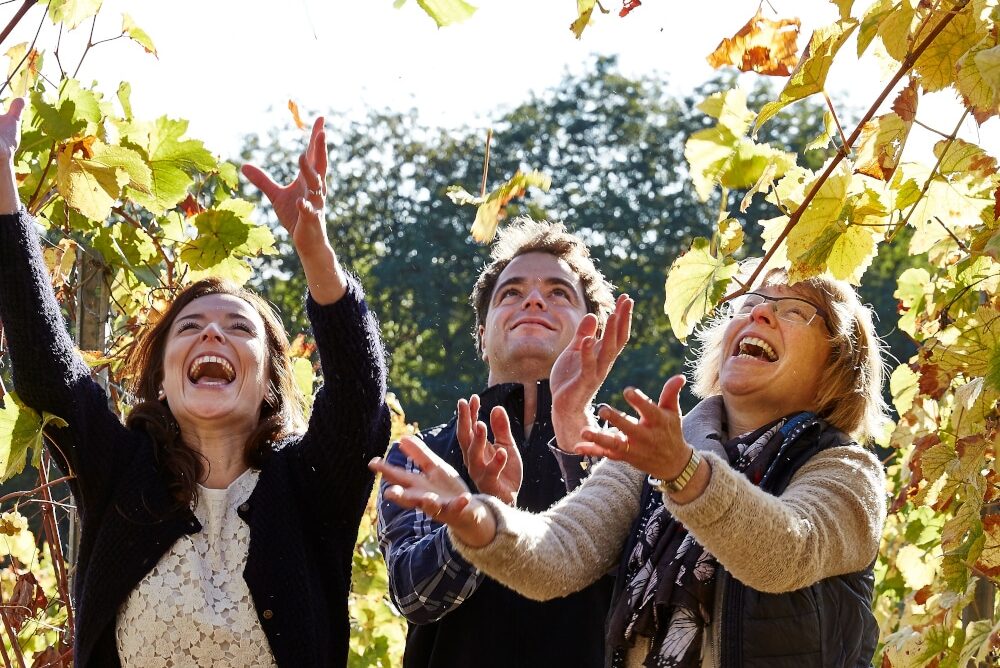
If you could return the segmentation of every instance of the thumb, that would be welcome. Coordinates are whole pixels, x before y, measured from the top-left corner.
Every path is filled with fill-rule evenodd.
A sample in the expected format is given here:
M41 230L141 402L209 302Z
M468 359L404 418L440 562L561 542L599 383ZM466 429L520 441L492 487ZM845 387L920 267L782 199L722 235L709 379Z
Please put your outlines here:
M281 188L268 174L256 166L248 163L241 166L241 172L254 187L257 187L272 203Z
M20 120L20 117L25 105L25 101L23 97L15 97L10 103L7 111L7 115L12 115L15 120Z
M686 379L681 373L670 378L665 382L658 401L658 406L663 409L671 411L680 416L679 395L681 390L686 383Z

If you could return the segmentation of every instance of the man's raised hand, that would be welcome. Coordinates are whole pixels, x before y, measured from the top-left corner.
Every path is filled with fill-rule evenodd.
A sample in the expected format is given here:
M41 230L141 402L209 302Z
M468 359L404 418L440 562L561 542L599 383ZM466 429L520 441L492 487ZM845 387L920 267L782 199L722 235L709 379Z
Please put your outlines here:
M490 416L490 421L496 443L489 442L486 424L476 419L479 413L480 401L478 395L473 395L469 401L459 399L457 409L457 439L461 448L465 465L478 491L493 496L510 505L516 505L517 494L523 480L523 466L519 451L511 432L509 418L502 406L493 407Z

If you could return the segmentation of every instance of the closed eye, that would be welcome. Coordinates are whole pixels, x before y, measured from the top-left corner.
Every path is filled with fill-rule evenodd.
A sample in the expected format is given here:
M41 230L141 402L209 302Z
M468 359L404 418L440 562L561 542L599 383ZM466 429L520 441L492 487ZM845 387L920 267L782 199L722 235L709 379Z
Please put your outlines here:
M199 326L197 322L189 320L182 323L178 326L176 332L180 333L193 328L198 328Z
M234 329L241 330L249 334L255 334L255 330L249 323L242 321L234 321L230 326Z

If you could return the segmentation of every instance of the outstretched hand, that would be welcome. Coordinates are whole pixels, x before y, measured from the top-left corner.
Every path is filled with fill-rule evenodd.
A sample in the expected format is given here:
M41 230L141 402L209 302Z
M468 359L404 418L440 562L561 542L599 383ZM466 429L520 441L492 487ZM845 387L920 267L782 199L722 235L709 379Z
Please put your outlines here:
M468 488L455 469L429 449L417 436L404 436L399 443L400 450L421 470L413 472L388 464L383 458L375 458L368 464L371 470L382 475L384 480L390 483L383 494L383 498L405 508L417 508L435 521L449 525L454 533L464 542L473 547L482 547L492 542L496 532L496 524L492 514L483 504L470 494Z
M271 203L279 222L288 232L299 255L328 245L323 212L325 207L326 189L325 181L328 169L328 158L323 116L314 122L307 147L298 159L299 171L295 179L287 185L279 185L265 172L253 164L244 164L241 170L245 177L264 194Z
M588 407L630 338L632 313L634 302L628 295L622 294L617 299L614 311L610 314L602 334L597 334L597 317L589 313L580 321L574 338L556 360L550 373L550 387L552 398L554 428L559 446L567 450L579 440L580 429L588 423L587 416Z
M490 422L496 443L488 441L486 424L476 419L479 413L480 401L478 395L473 395L468 401L460 399L457 406L457 437L466 468L479 492L491 495L510 505L515 505L523 474L523 467L520 453L512 435L509 418L503 407L495 406L490 413Z
M598 415L615 429L601 429L589 427L583 430L584 442L576 444L576 453L585 455L625 461L661 480L672 480L678 477L688 462L692 449L683 437L679 401L680 390L685 384L685 376L677 375L670 378L664 385L657 403L636 388L626 388L624 398L639 416L636 417L607 406L602 406Z

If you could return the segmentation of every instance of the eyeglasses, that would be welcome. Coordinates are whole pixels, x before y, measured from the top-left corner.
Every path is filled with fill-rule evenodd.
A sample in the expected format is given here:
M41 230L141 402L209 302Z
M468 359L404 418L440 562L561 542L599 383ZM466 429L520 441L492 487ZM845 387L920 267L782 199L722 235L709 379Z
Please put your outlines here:
M818 314L826 322L828 318L827 312L820 307L805 299L794 297L772 297L754 292L748 292L736 306L732 317L749 317L755 307L766 302L772 303L775 314L779 319L796 324L809 325Z

